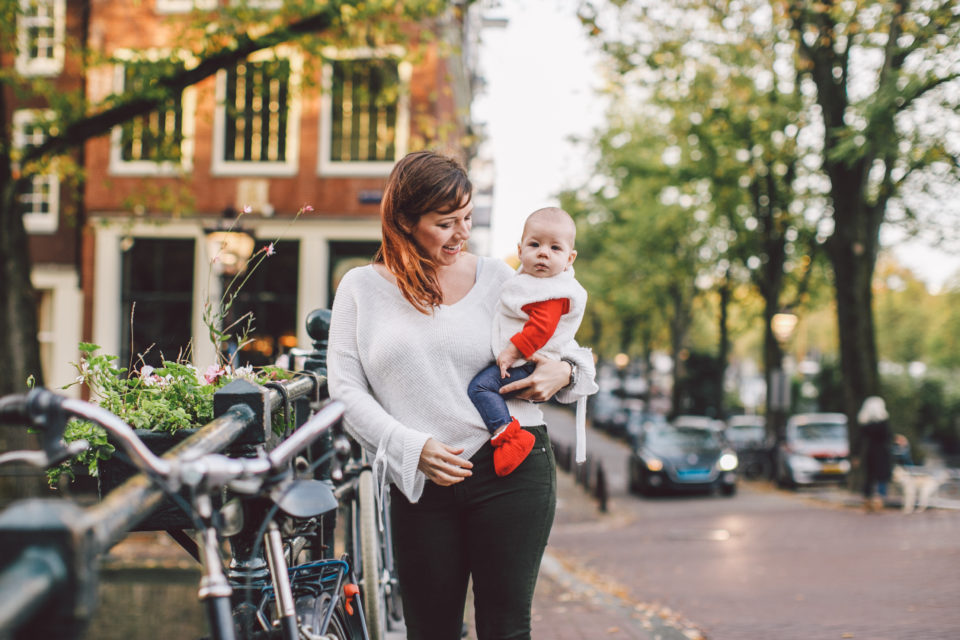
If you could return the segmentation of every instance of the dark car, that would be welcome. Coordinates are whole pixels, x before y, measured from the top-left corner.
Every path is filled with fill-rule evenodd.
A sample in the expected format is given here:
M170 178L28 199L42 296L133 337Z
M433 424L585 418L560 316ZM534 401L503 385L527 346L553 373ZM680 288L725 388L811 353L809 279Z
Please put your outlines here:
M773 447L766 433L766 421L764 417L759 415L736 415L728 418L725 432L727 439L736 451L739 459L739 471L745 477L751 479L768 477L772 462Z
M787 421L784 440L777 453L776 479L780 486L793 487L828 482L844 483L851 468L846 415L839 413L805 413L792 416Z
M654 424L642 432L637 438L629 460L628 472L629 492L646 495L673 492L709 492L718 491L730 497L736 493L738 457L717 429L669 424Z
M617 435L621 435L626 432L627 411L622 400L611 392L601 391L592 398L588 411L591 422L595 428Z

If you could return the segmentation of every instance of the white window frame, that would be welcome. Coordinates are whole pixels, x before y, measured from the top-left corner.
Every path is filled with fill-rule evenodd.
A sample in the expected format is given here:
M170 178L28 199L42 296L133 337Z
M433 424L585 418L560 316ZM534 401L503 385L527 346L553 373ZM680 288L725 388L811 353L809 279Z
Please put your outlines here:
M339 162L330 160L332 142L331 137L333 128L332 117L332 64L324 63L322 70L322 88L317 165L319 176L344 176L375 177L389 175L396 161L406 154L409 141L410 111L410 84L412 73L412 64L403 59L405 52L401 46L380 48L361 48L344 50L328 49L323 50L323 57L330 60L342 60L391 57L398 59L398 78L400 87L395 132L395 157L387 161L369 162Z
M58 230L59 214L60 180L56 171L52 170L45 173L33 176L33 189L39 186L45 186L49 193L47 213L40 213L30 212L23 215L24 227L28 233L54 233ZM24 109L15 111L13 115L13 146L15 150L22 151L33 142L27 138L25 129L30 125L39 120L52 120L55 116L54 112L49 110L40 110ZM19 170L19 162L14 167Z
M182 127L181 157L179 163L170 161L156 162L145 160L125 161L122 157L122 126L118 125L111 130L110 147L109 174L119 176L172 176L192 171L195 140L196 88L191 86L184 88L181 95ZM150 62L163 60L169 57L172 52L161 50L151 50L140 52L128 49L120 49L115 52L114 56L121 60L133 62ZM117 94L124 91L125 64L120 63L113 65L113 85ZM194 62L190 56L184 56L185 65L189 66Z
M159 14L173 14L188 13L195 9L204 10L210 10L216 7L217 0L156 0L155 11Z
M52 8L53 16L54 40L52 57L31 57L27 52L28 45L27 36L27 30L36 19L28 16L24 13L30 9L30 0L19 0L19 11L16 17L17 27L16 31L17 47L15 66L17 73L24 76L51 76L59 74L63 70L66 15L66 0L45 0Z
M226 94L227 70L221 70L216 73L216 107L214 115L213 150L211 173L216 176L252 176L289 177L297 175L299 159L299 138L301 111L301 83L303 64L303 54L291 47L282 45L273 49L257 52L246 58L253 63L276 58L289 60L290 66L290 77L288 91L288 109L286 139L286 159L281 162L224 161L226 116Z

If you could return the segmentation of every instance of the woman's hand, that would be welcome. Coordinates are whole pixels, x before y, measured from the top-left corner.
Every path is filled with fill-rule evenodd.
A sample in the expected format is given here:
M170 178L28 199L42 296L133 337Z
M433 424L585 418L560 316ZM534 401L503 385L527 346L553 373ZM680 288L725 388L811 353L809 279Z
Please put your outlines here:
M459 456L465 449L451 447L432 438L428 438L421 451L418 469L424 473L428 479L441 486L449 486L460 482L472 475L471 469L473 465L470 461Z
M543 402L548 400L569 383L572 370L570 363L560 360L553 360L535 353L529 360L536 365L534 372L524 379L505 385L500 389L500 393L504 395L516 392L514 397L537 402Z

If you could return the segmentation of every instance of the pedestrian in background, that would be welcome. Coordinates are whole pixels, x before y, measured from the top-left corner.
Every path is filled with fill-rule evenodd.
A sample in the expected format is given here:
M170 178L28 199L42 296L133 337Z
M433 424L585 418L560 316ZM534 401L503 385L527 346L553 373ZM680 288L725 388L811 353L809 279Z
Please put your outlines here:
M865 509L869 512L876 511L882 508L892 470L891 449L891 434L889 424L889 419L884 400L877 395L866 398L857 416L860 427L861 454L864 476L863 492Z
M391 521L407 635L409 640L449 640L460 637L468 582L472 578L477 639L530 639L532 598L541 560L552 524L556 502L555 460L539 405L555 395L562 402L572 402L596 390L593 357L587 348L563 349L558 360L533 354L534 373L503 387L511 414L535 439L532 451L509 476L496 475L489 432L466 392L470 379L490 362L493 319L502 283L515 274L504 261L472 255L465 250L472 223L472 187L462 166L454 160L430 151L412 152L396 164L384 189L381 207L383 242L373 264L349 270L339 285L333 306L329 344L329 395L345 403L345 427L374 456L374 472L391 486Z

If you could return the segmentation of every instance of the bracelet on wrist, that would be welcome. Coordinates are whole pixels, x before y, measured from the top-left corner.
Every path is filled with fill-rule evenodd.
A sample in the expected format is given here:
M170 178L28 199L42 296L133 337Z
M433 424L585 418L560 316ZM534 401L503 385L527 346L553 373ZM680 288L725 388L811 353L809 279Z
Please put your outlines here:
M568 363L571 368L570 376L568 382L565 386L565 388L575 386L578 380L578 368L576 362L571 359L567 358L561 358L562 361Z

